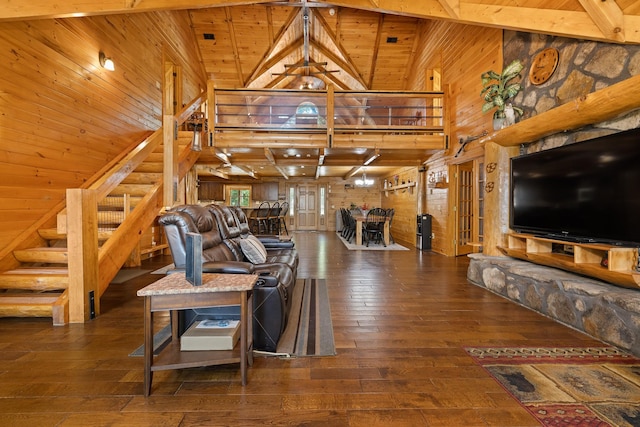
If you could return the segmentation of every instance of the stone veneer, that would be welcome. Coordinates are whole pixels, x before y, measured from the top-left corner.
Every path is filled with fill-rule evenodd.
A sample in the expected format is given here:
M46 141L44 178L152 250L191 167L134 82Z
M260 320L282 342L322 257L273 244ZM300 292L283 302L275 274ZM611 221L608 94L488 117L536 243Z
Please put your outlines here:
M640 358L640 290L628 289L561 270L507 257L493 257L480 254L471 254L467 276L469 281L575 329L582 331L595 338L632 353Z
M547 111L593 92L640 74L640 45L624 45L566 38L557 36L510 31L504 31L504 63L508 64L514 59L520 59L525 67L521 75L522 90L512 102L525 111L522 120ZM640 127L640 110L634 110L608 121L594 124L577 129L551 135L521 147L521 154L531 153L578 142L621 131ZM528 76L532 61L536 54L549 47L558 49L560 58L557 69L548 81L540 85L534 85L529 82Z

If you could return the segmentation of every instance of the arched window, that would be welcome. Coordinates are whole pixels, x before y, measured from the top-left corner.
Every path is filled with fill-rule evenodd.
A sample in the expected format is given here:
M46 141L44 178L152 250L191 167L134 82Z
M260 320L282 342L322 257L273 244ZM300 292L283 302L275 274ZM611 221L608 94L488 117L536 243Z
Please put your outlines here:
M302 124L311 125L326 125L326 118L320 115L317 106L312 102L308 101L304 101L297 106L295 114L287 120L287 122L281 127L295 127Z

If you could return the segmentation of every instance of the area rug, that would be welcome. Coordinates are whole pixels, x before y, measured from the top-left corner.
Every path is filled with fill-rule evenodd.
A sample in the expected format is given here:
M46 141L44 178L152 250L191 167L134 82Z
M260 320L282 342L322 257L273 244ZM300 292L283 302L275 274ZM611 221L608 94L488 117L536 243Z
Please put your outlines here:
M132 279L143 275L150 272L151 270L140 269L136 268L126 268L118 271L115 277L111 280L110 284L121 284L127 281Z
M326 283L324 279L307 278L297 280L292 297L292 306L287 326L278 343L276 355L301 357L308 356L332 356L336 354L329 301Z
M336 354L328 294L325 279L297 279L292 298L292 306L287 327L280 339L275 353L263 352L254 352L261 355L287 357L331 356ZM171 327L167 325L154 335L154 354L158 354L171 339ZM144 345L141 345L128 355L136 358L144 356Z
M166 275L168 271L169 271L175 268L174 264L172 263L170 264L165 266L159 269L152 271L150 274Z
M170 342L171 334L171 325L169 324L162 328L161 330L154 334L153 341L154 355L157 355ZM142 344L129 354L130 357L140 357L144 356L144 344Z
M376 251L374 250L383 251L406 251L410 249L396 243L392 243L386 247L382 244L377 244L371 243L368 247L365 245L356 245L347 241L339 234L337 234L340 239L347 249L352 250L371 250Z
M589 348L465 348L469 355L495 379L544 426L590 426L640 427L640 360L611 347L593 347Z

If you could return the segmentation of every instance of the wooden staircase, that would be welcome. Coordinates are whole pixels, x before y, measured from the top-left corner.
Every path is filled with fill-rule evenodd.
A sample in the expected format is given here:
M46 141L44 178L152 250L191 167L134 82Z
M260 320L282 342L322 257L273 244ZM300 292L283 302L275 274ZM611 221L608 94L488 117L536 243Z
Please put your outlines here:
M19 265L15 268L0 273L0 317L52 317L54 325L63 325L69 322L69 280L67 237L65 232L60 232L58 228L45 228L37 230L43 245L36 247L30 247L13 251L13 256ZM163 149L160 143L155 149L102 200L98 202L98 243L100 247L105 243L133 209L142 202L150 191L156 190L162 185L163 169ZM185 152L190 141L191 133L180 132L178 141L180 153ZM187 156L189 164L180 166L182 170L190 168L196 159L192 156ZM67 223L64 211L59 216L58 220ZM129 233L140 240L140 233ZM118 249L117 244L112 250Z

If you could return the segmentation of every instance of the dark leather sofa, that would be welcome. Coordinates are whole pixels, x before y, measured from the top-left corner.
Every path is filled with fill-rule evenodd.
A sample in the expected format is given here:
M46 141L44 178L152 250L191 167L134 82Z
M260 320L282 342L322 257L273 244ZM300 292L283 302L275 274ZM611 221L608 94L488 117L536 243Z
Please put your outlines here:
M253 326L254 350L275 351L279 339L286 326L291 305L291 297L296 280L298 257L293 242L278 242L272 237L275 247L267 249L267 262L255 264L248 262L239 243L242 238L240 223L233 210L225 206L210 205L205 207L198 205L182 205L173 208L160 217L159 223L163 225L175 267L170 273L184 270L186 263L186 233L199 233L202 237L202 249L203 273L258 274L259 278L253 293ZM179 329L182 333L196 320L215 318L224 318L239 319L239 307L233 306L181 311L179 318Z

